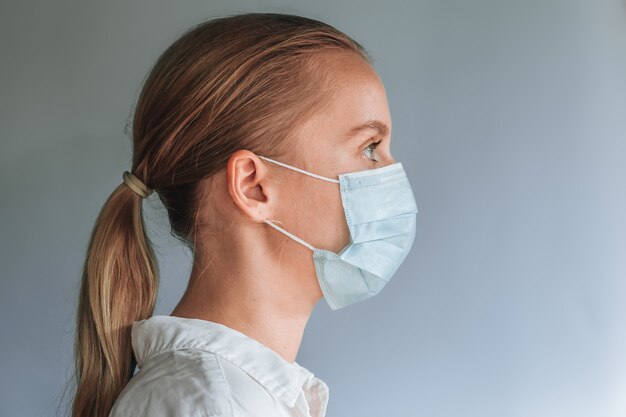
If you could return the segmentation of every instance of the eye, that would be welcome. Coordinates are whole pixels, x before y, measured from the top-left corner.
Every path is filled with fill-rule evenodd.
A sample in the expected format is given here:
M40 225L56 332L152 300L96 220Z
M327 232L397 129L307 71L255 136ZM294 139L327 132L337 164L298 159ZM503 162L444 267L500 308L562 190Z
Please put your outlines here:
M373 158L371 155L372 155L374 150L381 141L380 139L379 141L373 142L368 145L363 151L368 159L375 162L379 162L378 159Z

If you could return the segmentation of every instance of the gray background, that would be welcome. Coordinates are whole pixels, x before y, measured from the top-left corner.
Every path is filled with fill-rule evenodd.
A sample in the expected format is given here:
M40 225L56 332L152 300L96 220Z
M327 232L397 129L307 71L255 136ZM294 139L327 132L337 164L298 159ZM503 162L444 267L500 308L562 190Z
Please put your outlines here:
M333 313L322 300L311 318L297 360L330 384L329 416L448 416L617 417L626 415L626 92L626 23L624 2L617 0L545 0L297 1L232 1L0 2L0 215L0 351L0 416L54 416L62 389L70 371L76 293L88 238L99 209L130 166L131 146L124 130L143 79L158 55L187 28L207 18L238 12L267 11L301 14L328 22L356 38L371 51L387 91L394 127L392 150L410 175L419 207L417 236L411 254L385 290L370 300ZM157 313L168 314L182 294L190 269L190 255L169 237L164 209L153 197L144 203L163 273Z

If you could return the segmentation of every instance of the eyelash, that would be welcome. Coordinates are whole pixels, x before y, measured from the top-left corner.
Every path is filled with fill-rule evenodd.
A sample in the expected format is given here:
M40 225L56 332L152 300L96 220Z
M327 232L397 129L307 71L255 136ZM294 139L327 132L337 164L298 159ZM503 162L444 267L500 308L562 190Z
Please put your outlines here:
M365 147L363 151L370 149L373 151L377 146L379 144L383 141L382 140L378 140L378 141L370 143L367 147ZM370 158L366 155L366 158L370 161L375 163L380 161L378 161Z

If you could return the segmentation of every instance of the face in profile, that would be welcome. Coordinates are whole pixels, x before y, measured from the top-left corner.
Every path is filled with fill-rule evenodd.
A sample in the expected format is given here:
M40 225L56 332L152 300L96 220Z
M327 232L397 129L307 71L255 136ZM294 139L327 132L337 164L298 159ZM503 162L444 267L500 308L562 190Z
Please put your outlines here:
M324 56L325 67L332 75L335 86L330 103L304 123L290 154L286 156L292 165L316 174L334 178L340 174L382 167L396 162L390 152L391 120L384 86L370 64L356 55L343 53L329 53ZM311 177L286 168L271 166L272 176L279 177L280 187L272 187L275 201L282 203L276 205L273 217L281 222L284 228L314 246L337 253L349 243L350 239L338 185ZM299 247L298 243L293 243L296 253L291 254L294 265L300 265L300 274L306 277L306 288L321 296L310 251Z

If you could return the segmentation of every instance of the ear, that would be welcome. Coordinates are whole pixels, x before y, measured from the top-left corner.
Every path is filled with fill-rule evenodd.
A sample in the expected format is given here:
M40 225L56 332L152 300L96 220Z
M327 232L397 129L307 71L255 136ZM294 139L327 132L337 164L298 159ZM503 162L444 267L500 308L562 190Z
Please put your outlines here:
M247 150L237 150L230 157L227 164L227 181L228 191L235 205L248 217L256 222L261 223L265 219L271 218L271 211L268 202L269 200L267 191L268 177L269 172L266 166L262 160L252 152Z

